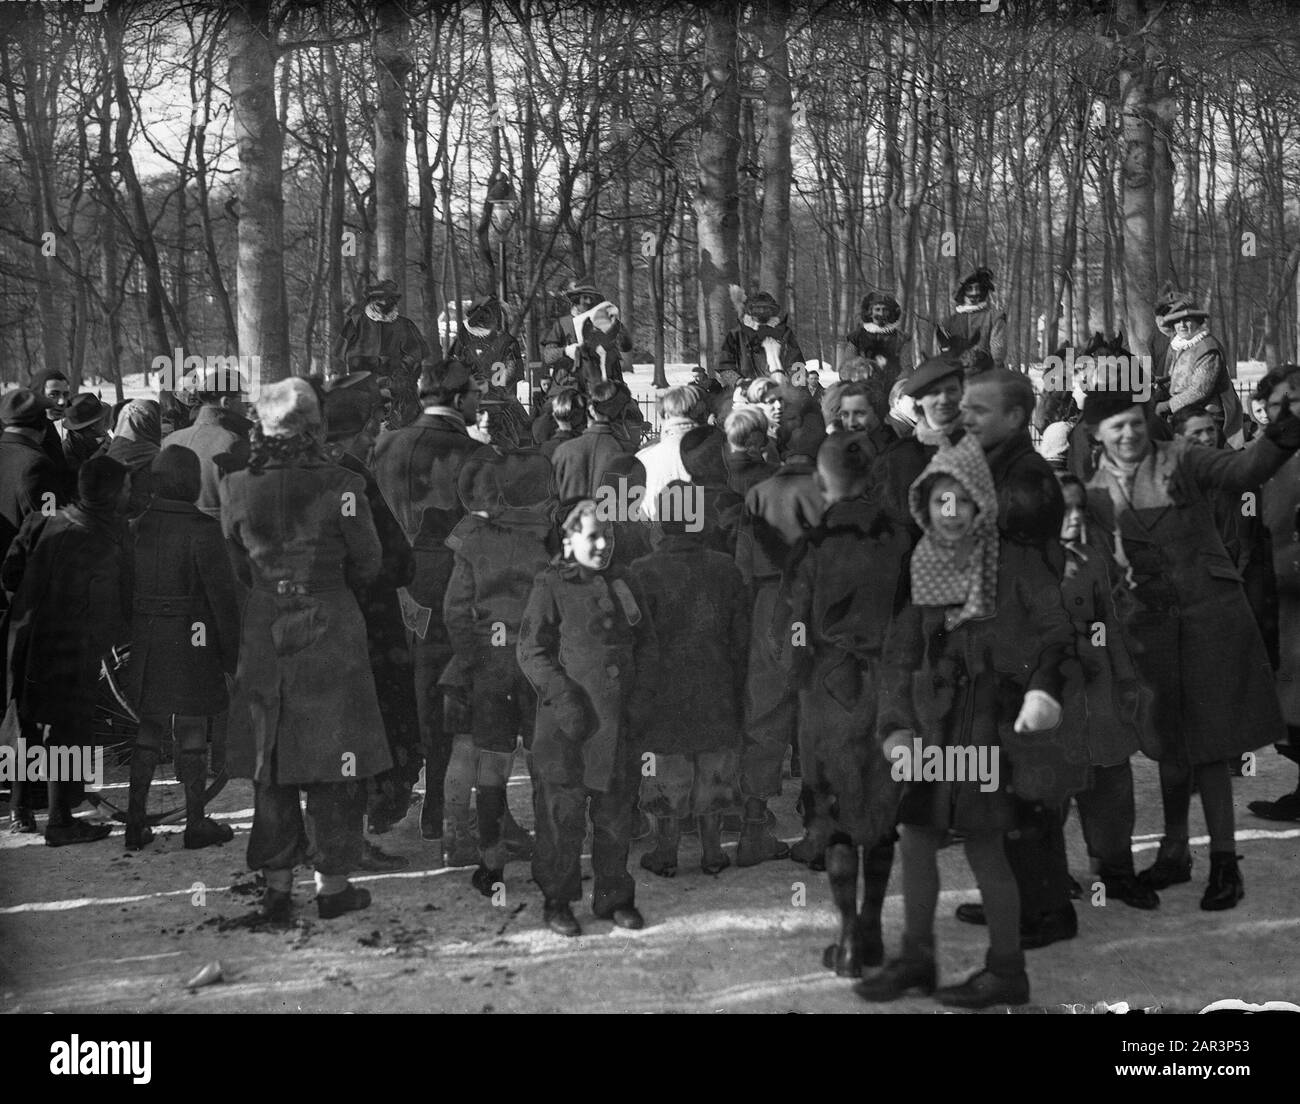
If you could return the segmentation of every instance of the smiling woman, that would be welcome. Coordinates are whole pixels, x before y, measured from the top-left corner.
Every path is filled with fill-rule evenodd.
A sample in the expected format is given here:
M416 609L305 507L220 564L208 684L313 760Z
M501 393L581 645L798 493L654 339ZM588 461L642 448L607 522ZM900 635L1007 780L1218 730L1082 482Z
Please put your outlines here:
M1188 819L1193 776L1199 788L1210 832L1211 873L1201 904L1207 911L1233 908L1245 893L1235 856L1234 819L1228 760L1283 738L1284 728L1266 649L1242 588L1242 579L1223 546L1211 505L1216 494L1238 495L1265 482L1300 446L1300 421L1285 406L1260 439L1243 451L1206 449L1186 440L1152 441L1146 408L1129 393L1093 392L1082 414L1103 448L1099 469L1088 484L1088 516L1113 545L1117 561L1126 569L1137 607L1126 626L1140 647L1134 650L1139 673L1155 692L1154 725L1158 746L1166 831L1156 863L1139 876L1153 890L1191 880Z

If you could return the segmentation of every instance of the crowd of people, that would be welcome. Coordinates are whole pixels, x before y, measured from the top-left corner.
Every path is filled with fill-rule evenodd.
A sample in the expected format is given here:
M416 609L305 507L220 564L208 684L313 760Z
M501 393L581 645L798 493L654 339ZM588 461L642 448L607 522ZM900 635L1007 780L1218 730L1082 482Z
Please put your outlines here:
M102 656L129 642L126 685L141 719L131 758L125 848L149 849L148 788L169 734L186 800L185 848L220 846L234 835L203 808L210 747L255 790L247 863L265 878L260 920L291 920L293 866L312 865L322 919L366 908L371 895L348 875L408 865L373 842L406 816L422 773L421 833L489 899L512 861L528 860L552 931L578 937L584 840L591 834L592 915L631 930L644 926L629 865L633 839L647 840L638 865L654 877L678 874L684 836L698 836L702 874L782 860L825 871L843 922L822 960L873 1003L918 990L962 1009L1029 1001L1025 953L1078 933L1064 831L1073 804L1096 880L1110 899L1149 912L1167 889L1192 880L1189 807L1198 793L1211 840L1202 909L1231 909L1243 898L1231 786L1243 755L1270 746L1300 762L1300 562L1295 556L1300 485L1300 365L1271 368L1244 418L1222 352L1191 297L1162 300L1151 396L1098 376L1040 394L1028 375L1008 368L992 272L980 268L963 282L931 355L911 358L896 299L871 292L829 387L810 375L790 319L770 293L751 294L715 368L661 393L654 440L626 382L633 346L616 308L589 282L569 285L570 308L541 342L548 381L528 410L515 396L523 359L496 300L475 301L446 355L430 350L387 280L373 286L344 329L336 379L295 378L261 386L251 411L228 377L198 379L185 405L134 399L114 410L50 372L0 399L0 580L6 600L5 735L57 747L88 741ZM985 968L939 989L935 939L939 848L961 841L982 897L957 915L989 931ZM1133 755L1157 761L1165 832L1153 866L1135 870ZM78 786L51 779L44 841L55 846L102 841L110 829L76 817ZM769 808L788 771L799 780L804 835L787 845ZM905 916L898 954L887 956L881 909L898 858ZM532 781L532 832L513 818L506 785L522 761ZM12 831L37 832L37 795L19 782L11 793ZM1252 812L1300 821L1300 788Z

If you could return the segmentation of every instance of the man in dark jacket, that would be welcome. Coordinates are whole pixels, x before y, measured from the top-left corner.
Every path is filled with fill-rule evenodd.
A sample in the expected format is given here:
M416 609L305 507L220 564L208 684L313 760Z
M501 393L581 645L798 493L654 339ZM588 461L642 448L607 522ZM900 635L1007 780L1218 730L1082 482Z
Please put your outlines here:
M962 402L962 422L966 432L978 439L992 472L999 505L999 531L1006 540L1037 549L1059 579L1064 570L1064 554L1059 539L1065 508L1060 486L1050 465L1033 449L1029 430L1036 399L1031 381L1022 374L1004 369L986 373L968 383ZM1074 937L1078 922L1070 898L1070 885L1063 830L1063 810L1020 802L1018 833L1007 837L1007 854L1020 889L1022 945L1027 949ZM977 923L983 922L982 906L961 906L958 918Z
M727 333L719 360L719 379L727 371L734 373L733 379L750 379L770 375L774 368L781 368L790 376L803 366L804 358L794 333L775 298L767 292L759 292L745 300L741 326Z
M199 408L192 425L176 430L163 439L162 446L183 446L196 454L200 459L201 488L197 506L204 513L220 521L219 480L224 474L246 467L249 451L247 433L238 433L232 425L232 418L242 419L244 402L236 379L224 378L215 371L205 376L197 393Z
M409 424L418 412L417 393L417 377L424 359L430 355L430 347L415 322L399 312L398 304L403 295L395 280L385 278L367 288L364 302L354 307L345 318L334 352L347 373L370 371L389 378L394 403L386 421L387 426L394 429Z
M580 437L563 443L556 448L551 456L558 499L589 497L594 494L611 460L626 451L611 423L611 418L623 407L624 395L613 382L605 381L594 387L591 396L588 427Z
M473 781L474 761L451 765L451 733L445 730L442 691L437 682L453 654L440 610L455 558L444 542L465 513L456 489L460 467L468 455L482 447L468 435L467 424L474 424L478 395L466 366L450 359L427 367L420 379L420 401L424 411L410 425L381 436L375 447L373 466L375 481L412 547L415 561L414 579L402 593L403 614L412 635L415 687L421 737L425 758L425 797L420 826L425 839L443 838L443 791L449 768Z
M41 509L51 516L63 500L63 481L53 462L42 446L48 422L46 403L30 390L20 388L0 397L0 422L4 428L0 436L0 558L6 553L27 514Z

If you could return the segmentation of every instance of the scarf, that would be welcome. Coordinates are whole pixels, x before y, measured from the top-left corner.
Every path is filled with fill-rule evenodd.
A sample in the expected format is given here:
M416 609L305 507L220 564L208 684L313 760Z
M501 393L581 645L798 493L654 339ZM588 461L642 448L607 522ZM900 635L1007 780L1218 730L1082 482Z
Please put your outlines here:
M898 331L899 327L899 321L896 321L881 325L876 324L870 321L864 321L862 325L862 329L869 334L880 335L892 334Z
M662 422L660 426L660 439L679 438L698 426L698 423L687 417L671 417Z
M492 332L492 327L477 327L466 323L465 326L466 331L469 335L478 339L483 339L488 337Z
M1180 352L1192 347L1209 336L1209 331L1203 327L1201 330L1187 338L1176 335L1170 339L1170 345L1175 351Z
M972 304L965 303L957 304L954 311L959 314L964 314L982 311L989 309L989 301L986 299L978 303Z
M368 302L365 307L364 313L367 318L374 322L381 323L390 323L396 321L399 316L399 310L396 305L388 312L382 311L375 302Z
M129 402L120 412L114 436L102 453L119 462L130 470L138 470L148 465L160 451L161 437L161 412L157 401L136 399Z
M950 607L945 623L949 632L966 621L990 618L996 613L999 540L997 524L998 504L991 472L979 444L969 434L956 445L939 451L909 490L909 506L913 517L924 531L911 559L911 600L914 605ZM959 481L978 505L969 555L964 563L960 562L961 546L938 536L930 527L929 504L921 496L934 476L947 475Z
M436 404L432 404L423 407L422 412L423 414L451 419L464 427L465 421L463 414L454 407Z
M251 473L258 474L267 464L283 464L321 462L328 462L322 445L315 437L302 433L290 437L276 438L263 436L260 425L254 425L250 435L250 455L247 467Z
M950 436L960 427L960 421L955 421L945 428L934 428L922 414L914 423L914 437L924 445L937 448L943 450L951 445Z

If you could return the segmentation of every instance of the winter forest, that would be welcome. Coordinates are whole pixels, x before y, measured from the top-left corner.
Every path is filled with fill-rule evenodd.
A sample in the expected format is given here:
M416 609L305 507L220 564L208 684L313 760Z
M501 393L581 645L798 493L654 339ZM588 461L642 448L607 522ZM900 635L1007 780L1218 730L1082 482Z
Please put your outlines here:
M1300 121L1300 22L1281 0L1005 0L993 2L742 2L599 4L591 0L211 0L0 3L0 374L8 386L45 367L110 388L171 352L260 355L263 380L334 370L329 355L345 310L375 278L392 277L404 292L403 309L434 342L440 315L501 286L530 360L571 278L594 280L621 306L640 363L653 362L661 386L666 362L714 362L743 292L767 289L791 312L808 355L833 364L863 294L879 288L898 298L917 350L927 350L963 273L989 266L1008 317L1008 361L1027 366L1064 342L1122 330L1134 351L1145 352L1161 287L1189 288L1209 311L1230 360L1297 358L1300 174L1294 154Z

